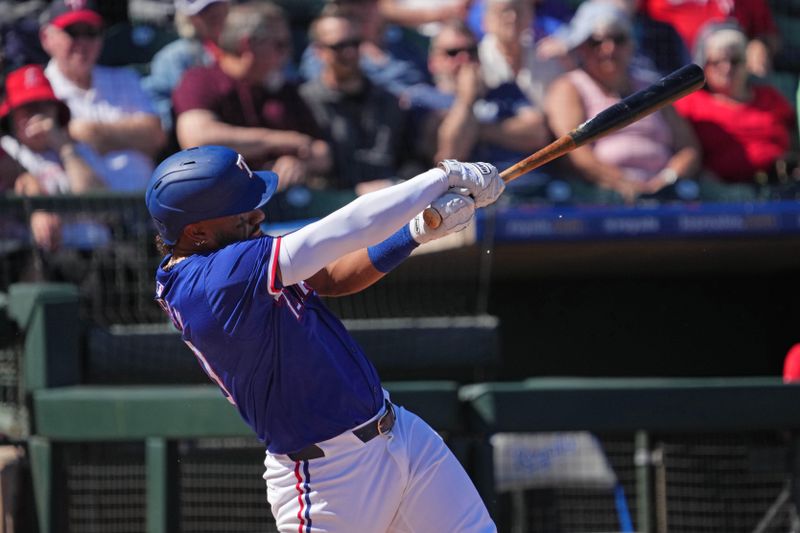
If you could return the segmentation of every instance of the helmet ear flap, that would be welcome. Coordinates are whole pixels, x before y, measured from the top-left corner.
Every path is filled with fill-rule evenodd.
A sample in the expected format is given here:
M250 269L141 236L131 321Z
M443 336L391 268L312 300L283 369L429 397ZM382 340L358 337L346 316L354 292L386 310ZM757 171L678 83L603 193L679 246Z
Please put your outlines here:
M164 243L171 246L175 244L175 241L171 240L166 236L169 232L165 224L160 220L154 217L152 219L157 231L161 237Z

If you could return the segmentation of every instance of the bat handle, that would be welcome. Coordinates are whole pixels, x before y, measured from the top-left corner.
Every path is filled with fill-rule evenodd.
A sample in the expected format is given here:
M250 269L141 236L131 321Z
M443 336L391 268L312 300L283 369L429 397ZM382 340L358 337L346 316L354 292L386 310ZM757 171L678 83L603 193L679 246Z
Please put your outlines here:
M506 183L518 177L536 166L539 164L538 160L536 165L527 167L522 164L524 162L521 162L500 172L499 177ZM442 216L434 207L426 207L423 212L423 218L425 225L432 229L438 228L442 222Z
M574 137L576 130L573 130L531 155L499 173L499 176L505 184L561 156L579 146ZM432 229L436 229L441 225L442 219L441 214L432 207L428 207L423 212L423 219L426 225Z

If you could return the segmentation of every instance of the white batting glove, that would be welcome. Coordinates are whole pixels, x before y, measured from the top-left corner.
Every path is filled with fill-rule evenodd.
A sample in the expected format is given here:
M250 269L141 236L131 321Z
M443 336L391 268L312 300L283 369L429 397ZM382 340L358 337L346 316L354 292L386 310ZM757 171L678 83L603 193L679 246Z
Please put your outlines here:
M505 184L498 174L496 167L491 164L482 162L470 163L464 163L454 160L443 160L437 165L447 173L449 186L453 188L466 188L475 201L476 207L483 207L496 201L505 188Z
M424 223L422 212L409 222L409 228L412 237L419 245L465 229L474 216L476 204L470 197L452 192L447 192L430 204L434 208L441 214L442 219L441 223L435 230Z

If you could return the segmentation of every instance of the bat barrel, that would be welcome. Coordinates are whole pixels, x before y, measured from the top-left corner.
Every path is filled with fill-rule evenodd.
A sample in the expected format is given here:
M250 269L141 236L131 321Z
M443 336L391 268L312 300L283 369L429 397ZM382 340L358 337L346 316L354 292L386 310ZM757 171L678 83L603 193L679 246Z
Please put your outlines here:
M662 78L648 87L633 94L604 110L572 131L570 135L578 146L598 137L615 131L662 107L667 105L701 87L705 81L703 68L695 64L688 64Z
M599 113L594 117L530 156L501 172L500 176L506 183L552 160L557 158L586 143L595 140L624 127L698 89L706 82L703 69L695 64L689 64L669 74L650 86L627 97ZM435 209L428 207L423 214L425 224L432 228L437 228L441 223L441 216Z

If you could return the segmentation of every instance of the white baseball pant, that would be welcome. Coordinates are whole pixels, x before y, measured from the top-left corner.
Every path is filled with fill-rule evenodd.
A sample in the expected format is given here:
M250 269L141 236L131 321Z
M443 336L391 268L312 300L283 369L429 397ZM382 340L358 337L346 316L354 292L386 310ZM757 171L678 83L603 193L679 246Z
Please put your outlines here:
M309 460L293 461L286 456L266 453L264 477L267 485L267 496L279 531L283 533L434 533L451 532L474 533L495 533L496 528L472 482L458 461L435 431L419 417L395 405L396 420L391 433L377 436L365 444L350 431L316 445L326 453L324 457Z

